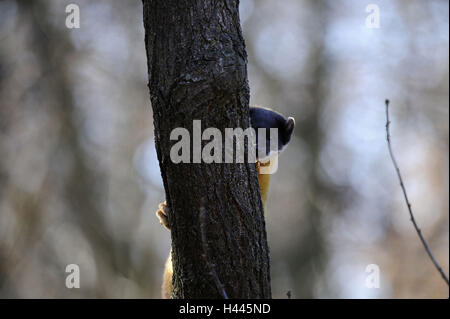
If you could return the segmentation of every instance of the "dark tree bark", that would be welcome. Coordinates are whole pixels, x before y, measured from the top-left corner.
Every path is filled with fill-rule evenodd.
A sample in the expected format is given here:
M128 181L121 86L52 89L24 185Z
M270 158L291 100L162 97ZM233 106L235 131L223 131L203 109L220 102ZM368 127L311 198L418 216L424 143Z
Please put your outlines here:
M149 87L154 117L156 147L166 194L166 199L171 211L169 218L172 237L172 253L174 268L174 298L271 298L269 257L263 212L255 164L199 164L173 163L170 158L170 148L177 141L170 141L170 133L174 128L181 127L188 129L192 135L192 120L201 120L202 130L208 127L218 128L224 134L224 128L249 127L249 91L247 75L247 57L239 19L239 0L143 0L145 36L148 63Z

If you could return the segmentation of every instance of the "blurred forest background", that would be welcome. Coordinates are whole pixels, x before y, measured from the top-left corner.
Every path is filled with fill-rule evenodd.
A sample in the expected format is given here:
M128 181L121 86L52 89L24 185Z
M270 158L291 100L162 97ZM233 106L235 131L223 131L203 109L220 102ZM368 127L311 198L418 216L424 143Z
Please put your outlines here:
M274 298L285 298L288 291L296 298L447 298L450 291L428 258L411 224L398 181L388 155L385 137L385 98L391 99L392 132L393 144L418 223L445 272L449 274L449 4L447 0L374 1L260 0L240 0L241 21L248 51L251 104L269 106L296 119L297 125L292 145L280 157L280 168L272 180L267 217L267 227L271 256L272 289ZM170 247L170 234L156 220L155 211L164 194L154 147L152 112L149 97L141 1L81 0L0 0L0 298L159 298L163 265ZM80 5L81 29L67 29L65 7L72 2ZM80 265L81 278L79 290L65 287L67 264ZM374 263L380 268L380 288L366 288L366 266ZM372 2L380 7L380 28L368 28L366 6Z

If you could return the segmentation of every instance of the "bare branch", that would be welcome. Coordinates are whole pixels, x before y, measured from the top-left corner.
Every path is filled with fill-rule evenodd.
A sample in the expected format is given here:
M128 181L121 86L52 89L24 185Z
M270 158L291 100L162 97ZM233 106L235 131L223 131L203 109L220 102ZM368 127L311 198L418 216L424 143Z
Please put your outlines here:
M412 211L412 207L409 201L408 197L403 180L401 175L400 170L393 152L391 144L390 129L389 108L389 100L386 99L385 103L386 107L386 137L389 151L391 159L396 171L404 197L410 216L411 222L412 222L417 233L426 251L431 260L447 284L449 286L449 280L439 264L436 260L423 236L421 231L417 224L414 216Z

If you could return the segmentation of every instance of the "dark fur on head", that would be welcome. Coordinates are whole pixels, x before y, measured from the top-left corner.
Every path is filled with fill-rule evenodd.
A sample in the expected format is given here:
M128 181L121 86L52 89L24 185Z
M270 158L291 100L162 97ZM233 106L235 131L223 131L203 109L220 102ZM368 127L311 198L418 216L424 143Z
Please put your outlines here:
M293 117L288 117L287 119L279 113L267 108L259 107L250 107L250 112L251 126L255 129L257 133L258 128L266 128L266 155L269 155L271 151L276 151L281 152L285 146L289 143L295 126L295 121ZM270 128L278 128L278 150L270 150ZM258 138L258 133L257 136L257 146L259 145Z

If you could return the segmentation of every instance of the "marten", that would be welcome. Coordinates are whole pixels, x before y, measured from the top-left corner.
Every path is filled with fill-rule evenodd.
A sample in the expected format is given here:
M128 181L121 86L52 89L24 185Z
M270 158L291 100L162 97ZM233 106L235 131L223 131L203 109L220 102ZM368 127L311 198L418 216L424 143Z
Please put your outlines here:
M293 117L286 118L282 115L268 108L258 107L250 107L249 111L250 115L250 122L252 127L257 132L259 128L265 128L268 132L272 127L278 130L278 146L275 150L270 148L270 134L266 134L266 140L265 157L258 156L258 145L263 142L256 139L256 150L257 160L256 165L261 196L264 210L265 210L269 187L271 174L270 166L277 160L277 156L286 146L290 141L295 125L295 121ZM173 267L172 269L171 250L165 264L162 287L162 298L167 299L171 298L173 288L172 283ZM159 204L156 215L163 226L170 230L168 221L169 209L165 201Z

